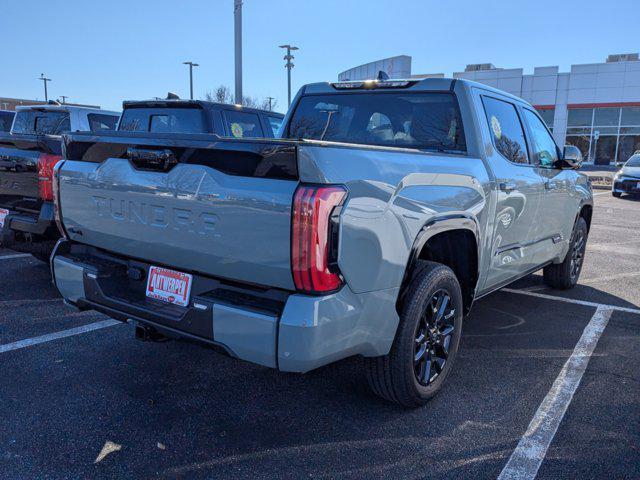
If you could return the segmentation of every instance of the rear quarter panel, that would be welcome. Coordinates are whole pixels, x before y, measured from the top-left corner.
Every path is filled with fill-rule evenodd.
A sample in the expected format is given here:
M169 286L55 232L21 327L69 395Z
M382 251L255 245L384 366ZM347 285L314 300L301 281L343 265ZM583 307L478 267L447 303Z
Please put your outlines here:
M349 286L356 293L400 287L412 248L420 232L428 222L455 216L471 218L475 222L480 238L484 238L487 222L487 203L490 196L490 180L482 159L470 156L415 152L396 149L341 148L336 146L316 147L301 146L299 150L300 177L303 182L345 184L349 191L348 199L341 213L340 249L338 263Z

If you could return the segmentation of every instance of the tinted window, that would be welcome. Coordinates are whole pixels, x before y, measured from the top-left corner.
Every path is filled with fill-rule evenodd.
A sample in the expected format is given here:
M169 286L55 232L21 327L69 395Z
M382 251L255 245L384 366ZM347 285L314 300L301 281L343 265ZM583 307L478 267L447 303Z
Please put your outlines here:
M527 109L524 109L524 114L532 135L533 148L536 158L534 163L543 167L551 167L558 159L557 149L554 141L537 115Z
M236 138L247 138L264 137L258 115L253 113L236 111L223 111L227 130L230 136Z
M0 112L0 131L5 132L6 132L10 131L14 116L15 115L11 112Z
M116 126L117 121L119 117L111 115L99 114L88 114L88 119L91 131L110 130L114 130Z
M125 108L122 115L118 129L122 131L174 133L206 133L207 131L204 114L203 110L191 108Z
M283 118L268 116L268 120L271 128L273 132L274 137L278 137L278 134L280 129L283 122Z
M13 129L13 133L31 134L40 134L57 135L70 130L70 126L69 113L65 111L55 110L22 110L17 112L15 124Z
M635 154L626 162L625 166L632 167L640 167L640 156L639 154Z
M303 97L297 107L290 123L288 137L409 148L465 151L466 147L462 124L455 97L448 93L352 93L346 94L311 95Z
M507 102L489 97L483 97L484 106L490 132L496 149L506 158L511 162L524 164L528 163L527 147L522 125L519 119L515 105Z

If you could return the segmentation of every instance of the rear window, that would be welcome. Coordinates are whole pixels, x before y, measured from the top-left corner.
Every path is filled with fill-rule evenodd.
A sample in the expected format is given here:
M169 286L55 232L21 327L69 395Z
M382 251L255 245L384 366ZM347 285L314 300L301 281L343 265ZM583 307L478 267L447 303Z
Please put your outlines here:
M5 132L9 132L13 121L14 115L12 112L0 112L0 131Z
M295 111L289 127L288 137L407 148L467 151L462 123L456 99L451 93L352 93L345 94L311 95L302 98Z
M235 111L223 111L227 131L232 138L254 138L265 137L260 123L259 116L255 113Z
M268 116L268 118L269 124L272 130L273 134L274 137L278 137L278 134L283 122L283 118L277 117Z
M123 112L118 129L122 131L169 133L206 133L207 131L204 113L203 109L185 108L126 108Z
M116 126L117 121L119 117L111 115L99 114L88 114L87 117L89 122L90 130L93 131L110 130L114 130Z
M13 133L22 134L35 134L58 135L71 130L70 121L68 112L61 110L21 110L17 112L13 128Z

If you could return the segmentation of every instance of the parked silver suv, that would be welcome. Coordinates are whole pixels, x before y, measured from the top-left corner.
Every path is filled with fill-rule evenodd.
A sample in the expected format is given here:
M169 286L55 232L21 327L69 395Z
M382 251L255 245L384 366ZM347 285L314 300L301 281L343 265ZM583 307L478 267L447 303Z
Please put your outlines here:
M304 372L355 354L365 357L369 381L376 394L407 407L422 405L437 392L450 372L458 349L463 318L476 299L543 267L545 282L556 288L571 288L579 279L592 212L592 193L587 177L576 172L582 158L574 146L560 151L533 106L502 91L464 80L424 79L310 84L301 89L284 121L284 139L233 140L204 135L116 132L66 135L65 161L55 166L57 218L64 237L54 252L52 266L55 282L67 302L81 309L94 309L136 325L137 337L149 340L177 334L222 347L232 356L285 371Z

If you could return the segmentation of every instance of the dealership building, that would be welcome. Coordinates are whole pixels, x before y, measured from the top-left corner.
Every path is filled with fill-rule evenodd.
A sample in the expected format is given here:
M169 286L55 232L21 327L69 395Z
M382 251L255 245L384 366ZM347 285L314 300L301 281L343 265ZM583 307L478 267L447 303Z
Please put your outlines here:
M454 72L452 77L468 79L506 91L528 101L536 108L551 130L559 145L569 144L577 146L582 152L586 163L605 164L626 161L636 150L640 150L640 57L636 54L609 55L604 63L572 65L569 72L560 72L558 66L535 67L532 74L525 74L522 68L507 69L497 68L492 64L468 64L464 72ZM443 78L445 74L414 74L411 70L411 56L402 55L373 62L353 68L339 74L339 81L376 78L380 71L384 71L391 78Z

